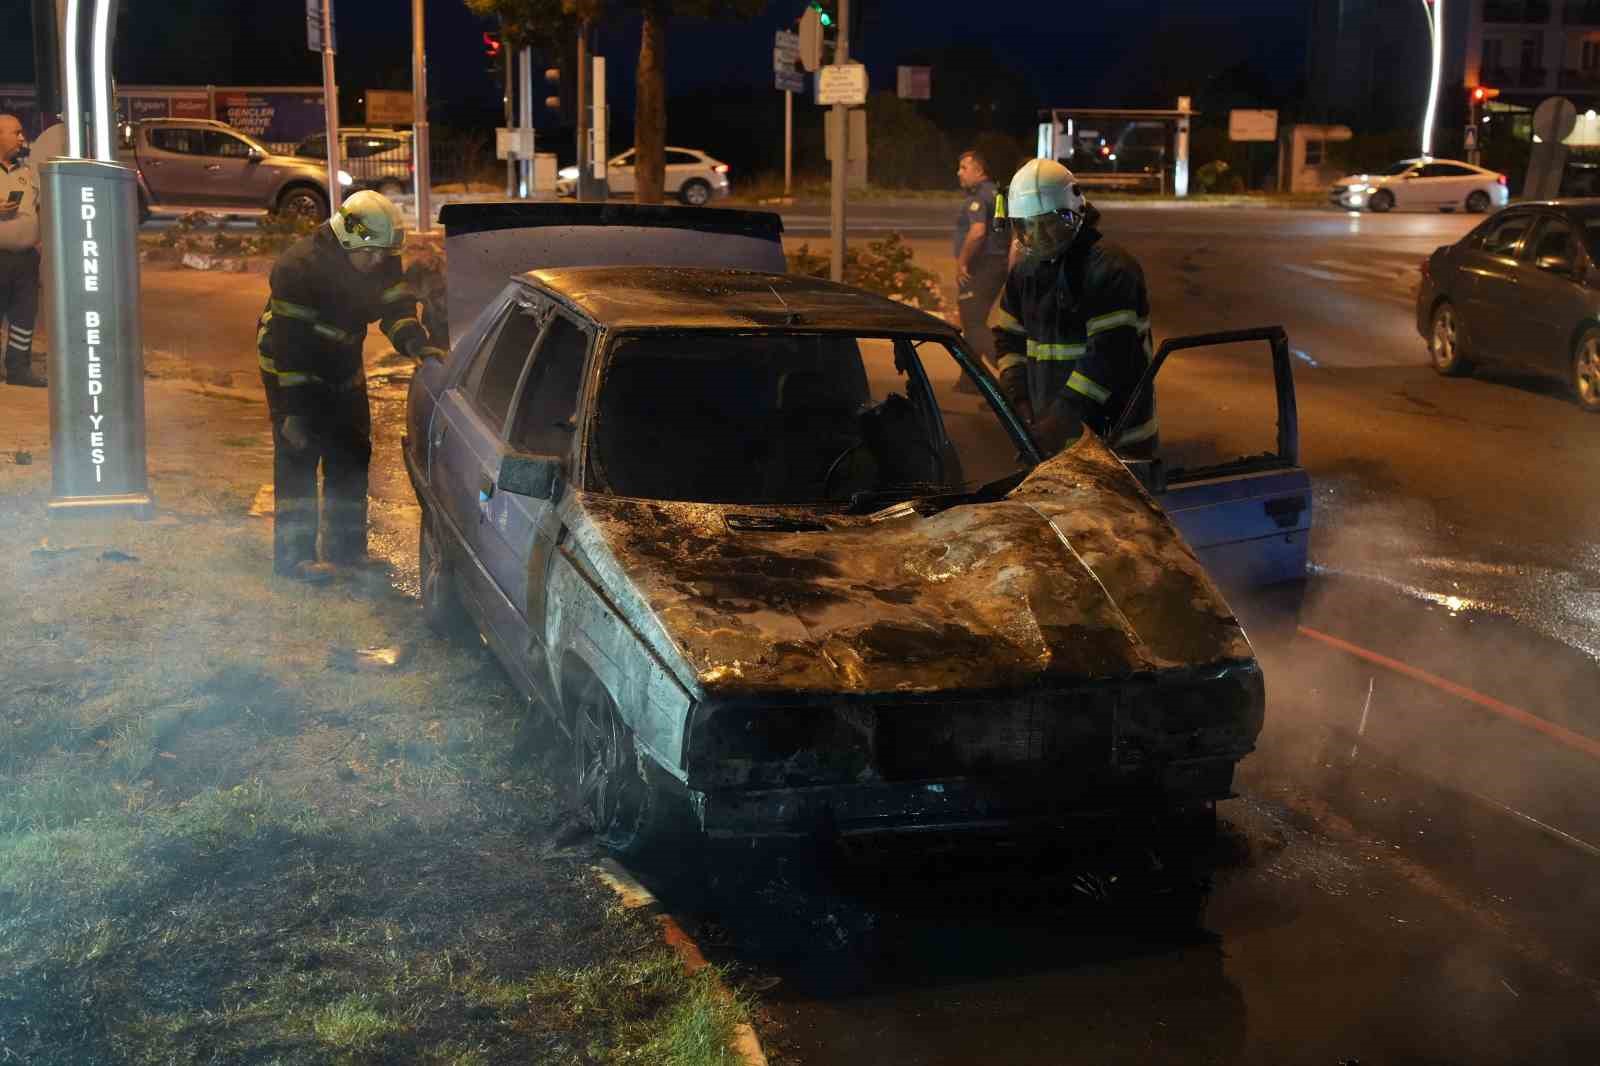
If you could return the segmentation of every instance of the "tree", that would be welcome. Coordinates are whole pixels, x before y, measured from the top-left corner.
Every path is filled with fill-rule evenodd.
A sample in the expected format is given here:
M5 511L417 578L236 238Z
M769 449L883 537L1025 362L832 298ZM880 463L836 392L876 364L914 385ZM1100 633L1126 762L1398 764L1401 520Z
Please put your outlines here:
M639 203L661 203L664 191L664 155L666 135L666 86L665 82L666 18L672 15L703 18L748 19L761 14L767 6L766 0L633 0L643 17L637 72L635 122L635 201Z

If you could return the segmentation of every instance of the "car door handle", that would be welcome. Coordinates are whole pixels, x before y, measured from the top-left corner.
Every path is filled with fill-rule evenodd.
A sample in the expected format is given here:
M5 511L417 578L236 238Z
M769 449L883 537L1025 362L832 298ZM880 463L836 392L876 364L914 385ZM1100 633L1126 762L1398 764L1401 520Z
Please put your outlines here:
M1309 507L1309 499L1304 496L1293 496L1267 500L1263 505L1266 513L1281 528L1291 528L1298 524L1299 516Z

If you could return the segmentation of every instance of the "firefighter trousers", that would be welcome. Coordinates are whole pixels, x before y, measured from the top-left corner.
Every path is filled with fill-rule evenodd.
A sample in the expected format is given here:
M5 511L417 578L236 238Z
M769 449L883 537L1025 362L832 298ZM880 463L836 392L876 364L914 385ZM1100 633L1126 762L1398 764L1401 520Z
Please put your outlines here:
M37 315L40 279L40 258L37 251L32 248L20 251L0 250L0 318L5 320L5 333L0 335L0 347L4 347L4 366L7 379L31 373L31 350Z
M297 449L284 439L283 426L289 414L283 390L272 375L263 374L273 428L275 512L274 535L274 569L277 574L290 575L298 563L316 561L319 523L318 472L321 468L321 553L323 561L336 564L359 561L366 554L369 465L372 451L370 412L364 374L346 386L336 387L315 383L297 386L295 412L309 425L309 447Z

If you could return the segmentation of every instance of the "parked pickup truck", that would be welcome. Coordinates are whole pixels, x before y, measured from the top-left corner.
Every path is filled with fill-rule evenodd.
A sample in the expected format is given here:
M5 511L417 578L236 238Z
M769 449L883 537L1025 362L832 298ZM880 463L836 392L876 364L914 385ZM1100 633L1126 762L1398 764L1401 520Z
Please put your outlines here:
M329 203L324 165L317 160L276 154L237 129L219 121L198 119L149 119L124 126L121 159L138 170L141 222L155 215L172 216L199 210L237 215L262 214L275 211L300 214L320 220L328 217Z

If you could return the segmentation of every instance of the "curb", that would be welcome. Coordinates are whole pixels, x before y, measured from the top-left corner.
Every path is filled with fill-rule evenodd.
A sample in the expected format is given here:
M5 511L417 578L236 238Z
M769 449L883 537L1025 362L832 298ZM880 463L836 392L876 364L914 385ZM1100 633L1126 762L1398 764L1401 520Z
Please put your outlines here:
M693 975L708 967L708 962L699 948L674 917L664 911L656 897L619 863L607 857L591 868L599 880L616 893L625 910L644 910L654 918L661 930L663 939L677 954L687 973ZM735 1027L731 1049L745 1066L769 1066L755 1029L746 1022ZM718 978L715 983L717 994L731 1001L733 995Z

